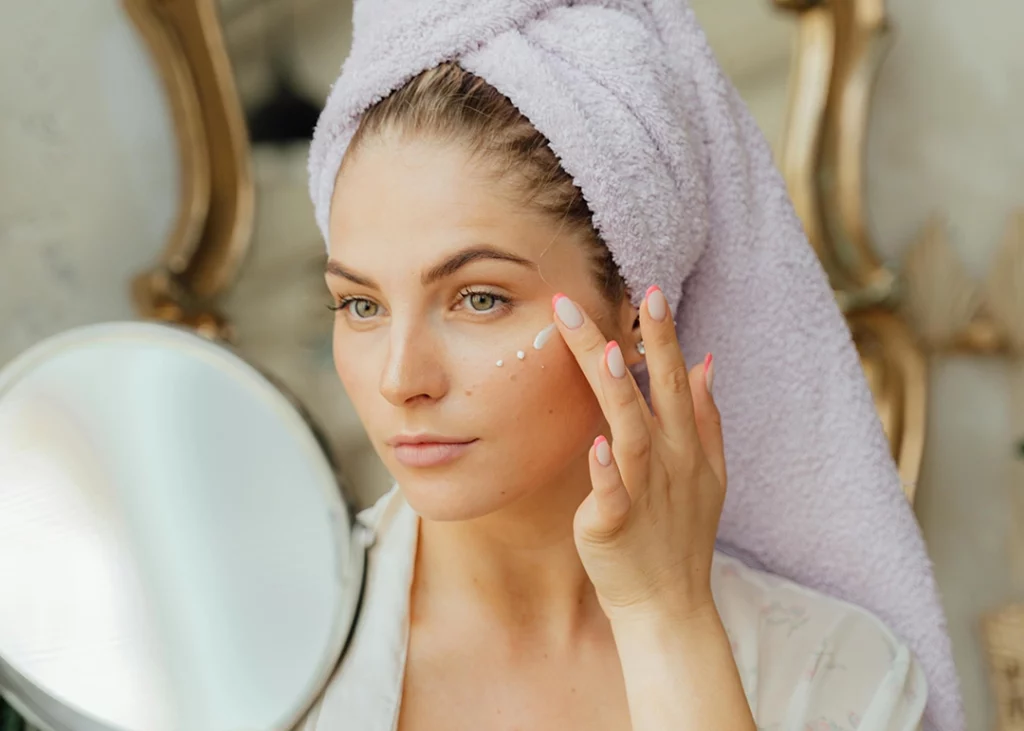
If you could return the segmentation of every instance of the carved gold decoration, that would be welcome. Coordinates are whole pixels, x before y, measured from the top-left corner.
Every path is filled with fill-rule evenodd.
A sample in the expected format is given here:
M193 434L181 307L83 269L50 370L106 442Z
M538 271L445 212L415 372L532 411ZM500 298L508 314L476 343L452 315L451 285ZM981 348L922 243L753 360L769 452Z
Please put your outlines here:
M865 183L865 152L871 93L882 59L890 44L884 0L847 0L827 3L833 15L835 43L829 101L825 117L819 173L823 216L833 251L846 282L842 288L847 294L872 303L888 299L893 293L895 278L877 257L870 233L864 197Z
M123 0L127 11L148 44L163 79L173 111L181 160L181 199L177 221L160 262L153 269L138 276L132 285L136 307L143 316L189 325L204 333L230 338L231 332L225 320L216 310L215 300L231 285L246 254L252 230L254 196L247 133L213 0Z
M807 2L775 0L777 6L797 12L796 47L790 72L787 116L780 148L779 163L799 216L845 311L888 301L894 293L895 277L880 262L870 237L864 202L864 152L871 91L887 43L888 29L882 0L856 0L845 2Z
M982 620L982 632L988 659L990 679L995 693L997 705L997 728L1001 731L1024 731L1024 605L1011 605L989 615Z
M1019 354L1024 354L1024 208L1011 216L1002 244L994 259L984 291L984 303L1003 338L1006 347Z
M796 48L790 73L787 115L783 126L784 134L779 149L778 162L796 211L802 221L809 240L833 282L844 279L828 245L822 220L817 176L821 137L829 96L834 48L834 29L832 12L822 5L798 15L796 34Z
M914 338L892 306L896 278L880 262L870 237L864 202L864 157L871 90L886 45L887 25L883 0L825 0L821 2L774 0L777 7L796 13L797 41L789 78L789 102L778 162L811 243L828 274L840 306L847 315L875 403L897 464L907 498L913 501L924 446L926 411L926 368Z
M904 310L920 336L928 344L952 342L957 334L967 328L979 306L980 292L961 261L950 247L947 237L945 221L937 216L932 218L905 258L905 296L903 302Z
M973 281L947 239L944 221L937 217L932 219L906 257L904 270L905 286L904 307L928 349L940 351L957 351L986 354L1024 354L1024 211L1017 211L1011 218L1001 246L994 259L987 279L982 286Z
M165 87L172 112L176 132L180 170L179 185L180 191L178 216L164 255L165 259L174 271L181 271L186 267L198 244L209 208L210 190L210 167L208 146L200 103L188 61L181 47L164 22L151 8L151 3L140 0L126 0L124 7L147 43L153 56L158 62L158 69Z
M926 428L927 380L926 362L905 323L890 311L880 308L857 312L848 318L874 400L899 470L902 487L908 500L913 504L924 448Z

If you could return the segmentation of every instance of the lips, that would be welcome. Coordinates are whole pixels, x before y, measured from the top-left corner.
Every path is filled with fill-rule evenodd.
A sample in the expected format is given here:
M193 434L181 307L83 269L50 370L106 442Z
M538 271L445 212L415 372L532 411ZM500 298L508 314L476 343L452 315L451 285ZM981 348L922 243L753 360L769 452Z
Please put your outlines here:
M449 463L457 459L467 452L477 440L473 439L460 439L426 434L424 435L402 436L391 439L387 443L391 446L398 461L408 467L424 468L438 466Z

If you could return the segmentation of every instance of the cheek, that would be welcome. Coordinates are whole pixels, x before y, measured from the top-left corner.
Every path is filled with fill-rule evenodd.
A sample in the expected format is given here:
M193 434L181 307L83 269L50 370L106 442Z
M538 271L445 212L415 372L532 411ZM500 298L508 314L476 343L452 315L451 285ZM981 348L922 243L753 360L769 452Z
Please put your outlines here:
M374 415L371 403L380 399L379 386L382 365L364 352L362 357L353 357L353 348L357 346L353 338L339 337L336 333L332 347L335 369L350 401L361 421L369 427L374 421Z
M350 359L345 357L347 350L342 338L337 334L337 326L335 326L335 332L333 336L332 347L332 354L336 372L346 389L353 385L352 380L360 375L354 367L355 359Z
M603 416L594 393L571 353L561 341L549 343L543 350L523 349L526 358L520 362L513 350L511 360L506 357L500 369L492 362L485 366L466 394L475 412L483 416L491 437L505 446L503 452L514 465L545 463L550 469L588 449L590 442L604 426Z

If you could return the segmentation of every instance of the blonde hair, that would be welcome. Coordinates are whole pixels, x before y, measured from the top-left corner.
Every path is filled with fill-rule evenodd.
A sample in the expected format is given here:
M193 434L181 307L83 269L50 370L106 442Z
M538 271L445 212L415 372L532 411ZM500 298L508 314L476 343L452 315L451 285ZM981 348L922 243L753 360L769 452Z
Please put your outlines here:
M510 182L523 197L522 203L553 217L566 231L577 234L592 248L597 282L606 300L616 305L627 295L626 285L608 250L593 225L593 215L580 190L562 167L547 140L507 98L483 79L464 70L455 63L444 63L418 75L367 111L349 146L350 156L367 137L390 132L431 136L439 141L457 143L467 146L471 154L480 156L490 164L501 179Z

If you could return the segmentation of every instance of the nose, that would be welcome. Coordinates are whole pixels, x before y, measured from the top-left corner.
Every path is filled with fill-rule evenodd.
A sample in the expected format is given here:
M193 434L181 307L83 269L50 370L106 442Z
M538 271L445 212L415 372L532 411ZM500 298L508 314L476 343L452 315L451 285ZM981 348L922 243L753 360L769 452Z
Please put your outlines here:
M395 406L406 406L440 400L448 391L448 379L443 363L443 353L441 344L428 328L422 325L399 328L392 324L388 356L382 375L379 388L381 395Z

